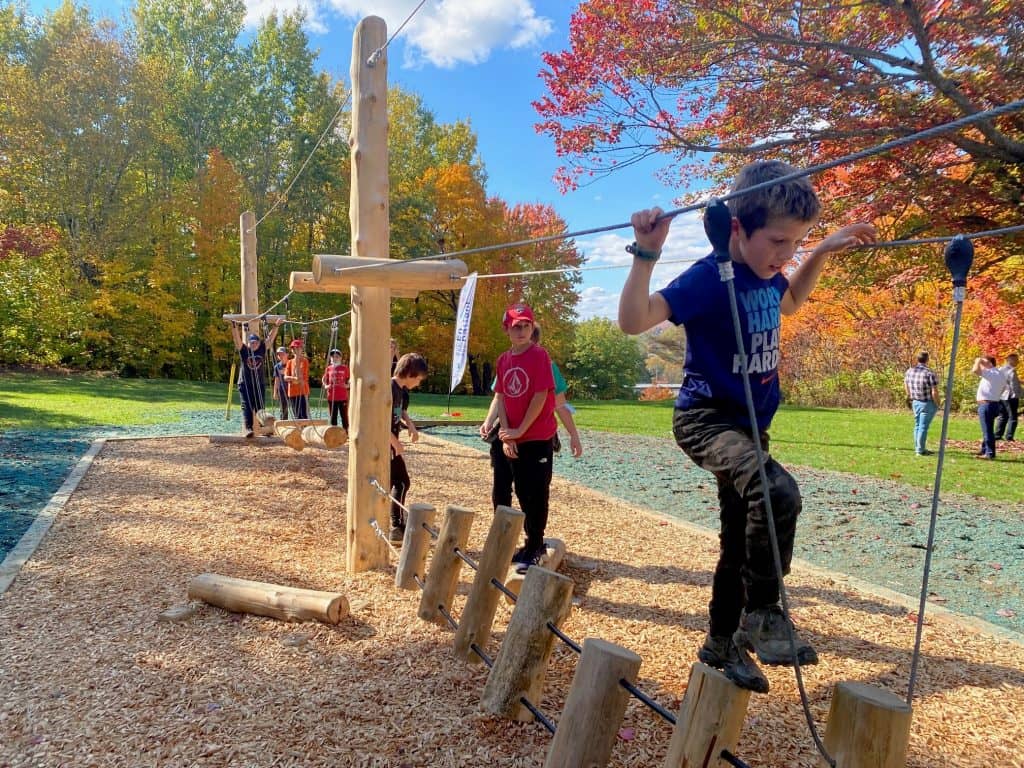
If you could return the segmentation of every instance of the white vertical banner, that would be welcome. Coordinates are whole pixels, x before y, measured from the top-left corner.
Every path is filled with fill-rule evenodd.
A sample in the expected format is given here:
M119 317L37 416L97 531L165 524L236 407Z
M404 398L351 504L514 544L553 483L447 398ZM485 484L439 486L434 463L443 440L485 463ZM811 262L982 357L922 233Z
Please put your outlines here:
M450 394L459 385L464 374L467 360L470 325L475 296L475 290L478 272L474 272L466 277L466 281L460 292L455 329L451 375Z

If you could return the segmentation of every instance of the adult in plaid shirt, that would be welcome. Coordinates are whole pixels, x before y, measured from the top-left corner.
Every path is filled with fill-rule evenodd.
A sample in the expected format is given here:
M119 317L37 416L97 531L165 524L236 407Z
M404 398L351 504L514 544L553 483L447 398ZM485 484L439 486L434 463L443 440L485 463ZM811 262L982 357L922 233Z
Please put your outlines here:
M915 419L914 434L915 450L917 455L922 456L932 455L933 452L926 449L927 432L938 407L938 379L934 371L927 366L930 354L926 351L921 351L917 357L917 364L907 370L904 379L905 392L911 404Z

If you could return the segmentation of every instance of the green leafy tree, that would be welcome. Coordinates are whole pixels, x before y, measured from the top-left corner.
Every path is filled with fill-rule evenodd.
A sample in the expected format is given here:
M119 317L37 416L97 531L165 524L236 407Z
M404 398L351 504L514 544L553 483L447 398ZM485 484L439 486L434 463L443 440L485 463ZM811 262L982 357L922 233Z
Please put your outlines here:
M632 398L633 386L644 375L644 355L636 338L623 334L616 324L606 318L594 318L579 323L576 327L573 351L567 367L566 374L572 396L581 399L603 399Z

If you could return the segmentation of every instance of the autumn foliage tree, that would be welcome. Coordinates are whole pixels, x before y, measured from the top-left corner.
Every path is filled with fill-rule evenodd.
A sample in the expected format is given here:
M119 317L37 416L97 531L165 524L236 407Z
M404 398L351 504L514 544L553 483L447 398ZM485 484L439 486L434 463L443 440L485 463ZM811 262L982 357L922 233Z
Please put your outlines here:
M672 185L688 188L695 181L724 187L743 164L758 159L781 159L807 167L1019 99L1024 87L1024 2L920 0L809 4L782 0L754 3L726 0L585 0L572 17L568 49L545 55L547 95L534 104L541 118L538 128L552 137L565 165L558 177L564 188L650 156L664 158L662 176ZM884 239L905 239L1002 228L1019 224L1024 196L1024 114L1018 111L818 174L814 180L824 203L822 230L857 219L876 222ZM948 278L934 247L860 250L829 261L822 302L795 325L787 358L798 378L858 376L897 352L901 367L915 348L934 341L935 306L906 293L910 283ZM1024 294L1024 239L1018 234L976 241L975 275L993 275L999 283L993 306L1018 315ZM1007 315L995 315L995 325L1007 325Z
M652 154L665 155L666 176L683 186L695 179L726 180L748 160L771 156L807 166L1018 99L1024 79L1023 3L870 0L855 5L794 3L786 0L750 3L733 0L587 0L572 17L569 50L545 55L548 95L536 103L542 127L568 162L560 179L569 187L586 174L612 171L616 165ZM832 219L893 217L894 234L941 233L993 228L1018 223L1024 182L1024 117L1019 112L819 175ZM993 258L1009 258L1008 249Z

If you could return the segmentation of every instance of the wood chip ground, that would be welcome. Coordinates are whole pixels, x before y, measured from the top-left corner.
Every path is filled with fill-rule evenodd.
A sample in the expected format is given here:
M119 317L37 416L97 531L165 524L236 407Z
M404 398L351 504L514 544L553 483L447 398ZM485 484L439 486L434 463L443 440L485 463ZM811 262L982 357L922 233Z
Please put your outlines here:
M394 768L469 766L520 768L543 766L550 736L540 725L500 721L478 709L487 669L452 661L450 629L417 620L418 592L401 592L393 586L393 569L352 575L344 568L346 453L218 445L194 438L108 443L38 550L0 602L0 766L338 766ZM634 507L555 478L548 534L565 540L569 553L562 569L576 584L573 613L563 630L577 641L596 636L626 646L643 657L640 687L666 707L677 711L704 629L716 540ZM908 766L1024 766L1024 647L937 616L926 626ZM856 679L905 696L915 627L905 608L798 568L788 580L797 621L822 658L804 673L813 716L823 730L833 682ZM206 571L293 586L344 592L352 614L339 625L293 624L201 606L192 615L160 615L185 603L188 580ZM476 555L490 524L490 470L484 454L427 437L407 451L414 501L462 505L477 511L470 549ZM766 668L773 692L753 698L737 752L750 766L809 767L818 765L790 668ZM671 732L669 724L632 699L612 757L613 766L660 766ZM557 644L540 707L557 722L574 671L575 653ZM489 653L496 654L511 611L502 600ZM454 614L458 614L473 575L464 569Z

